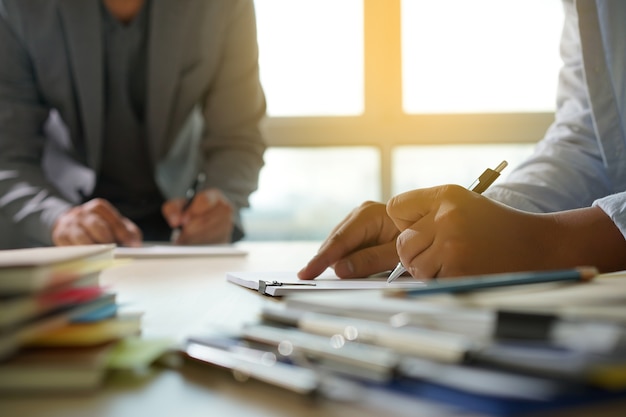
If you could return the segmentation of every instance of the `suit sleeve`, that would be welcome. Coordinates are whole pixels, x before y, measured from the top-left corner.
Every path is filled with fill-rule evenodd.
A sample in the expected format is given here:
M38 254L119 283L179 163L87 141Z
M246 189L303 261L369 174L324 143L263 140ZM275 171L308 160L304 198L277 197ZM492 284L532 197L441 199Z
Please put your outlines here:
M46 181L42 167L42 159L45 142L43 130L50 110L40 97L29 56L19 35L19 22L2 3L0 7L0 54L2 61L0 68L0 214L16 226L20 241L25 241L29 245L51 245L51 229L58 216L69 208L70 204Z
M254 6L251 0L229 2L225 40L218 70L210 92L207 96L204 108L204 114L207 130L202 146L205 158L204 170L207 174L207 185L221 189L234 205L238 213L242 207L249 207L249 195L257 188L259 172L263 165L263 154L266 147L261 134L260 123L265 115L266 107L265 97L259 80L258 49Z

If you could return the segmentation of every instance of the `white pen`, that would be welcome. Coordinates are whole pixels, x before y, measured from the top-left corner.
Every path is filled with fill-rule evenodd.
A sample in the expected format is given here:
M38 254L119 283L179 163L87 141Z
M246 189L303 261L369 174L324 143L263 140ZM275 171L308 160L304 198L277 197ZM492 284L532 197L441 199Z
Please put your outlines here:
M479 194L481 194L497 179L504 168L508 165L507 161L503 161L494 169L487 168L468 188L470 190ZM387 279L387 283L390 283L407 271L400 261Z

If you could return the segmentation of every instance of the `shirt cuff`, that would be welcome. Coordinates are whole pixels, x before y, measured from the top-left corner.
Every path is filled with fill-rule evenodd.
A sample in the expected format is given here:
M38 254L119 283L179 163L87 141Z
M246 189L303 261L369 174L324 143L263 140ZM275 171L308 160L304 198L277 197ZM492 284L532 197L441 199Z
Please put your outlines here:
M594 201L592 206L601 208L610 218L615 224L626 239L626 192L621 192L623 193L614 194Z

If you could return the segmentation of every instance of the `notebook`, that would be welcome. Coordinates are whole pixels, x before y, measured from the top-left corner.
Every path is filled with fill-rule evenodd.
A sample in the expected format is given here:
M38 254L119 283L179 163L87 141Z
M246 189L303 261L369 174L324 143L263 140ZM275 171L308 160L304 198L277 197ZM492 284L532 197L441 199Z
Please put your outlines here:
M178 245L156 244L148 244L141 247L116 247L114 252L116 258L152 258L175 257L191 257L214 256L243 256L248 253L241 249L231 245Z
M228 272L226 278L229 282L257 291L261 294L269 296L283 296L294 293L310 292L334 290L371 290L388 288L406 289L424 287L424 282L416 280L410 277L403 277L391 283L387 283L385 274L366 278L350 279L340 279L330 270L314 280L299 280L295 272Z

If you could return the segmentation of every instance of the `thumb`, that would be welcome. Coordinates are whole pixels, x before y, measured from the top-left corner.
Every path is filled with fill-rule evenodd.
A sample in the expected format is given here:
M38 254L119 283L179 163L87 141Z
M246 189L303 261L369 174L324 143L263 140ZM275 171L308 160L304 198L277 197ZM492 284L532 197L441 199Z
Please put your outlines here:
M393 197L389 200L386 206L387 213L398 229L402 231L408 228L430 212L433 202L437 199L439 192L439 187L418 189L406 192Z

